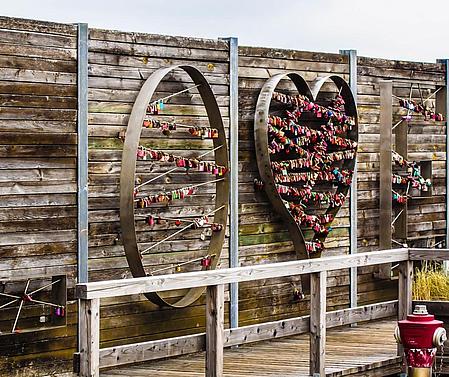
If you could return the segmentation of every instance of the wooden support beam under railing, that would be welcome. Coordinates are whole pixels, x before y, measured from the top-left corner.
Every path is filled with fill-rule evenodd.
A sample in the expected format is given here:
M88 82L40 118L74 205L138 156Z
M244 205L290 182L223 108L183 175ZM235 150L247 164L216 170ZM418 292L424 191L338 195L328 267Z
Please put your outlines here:
M325 376L325 359L326 353L325 349L326 343L326 281L327 275L326 271L321 271L310 275L311 288L310 305L310 357L309 372L311 376Z
M224 285L207 286L206 297L206 377L223 377L223 359L224 337Z
M100 299L96 298L97 299L85 300L80 300L80 323L79 325L81 329L79 343L80 341L80 360L79 377L99 377L99 351L100 329Z
M400 262L399 267L398 295L398 320L402 320L406 319L408 314L412 313L412 293L413 271L413 261L409 260ZM401 356L403 353L403 349L402 345L398 344L398 356Z

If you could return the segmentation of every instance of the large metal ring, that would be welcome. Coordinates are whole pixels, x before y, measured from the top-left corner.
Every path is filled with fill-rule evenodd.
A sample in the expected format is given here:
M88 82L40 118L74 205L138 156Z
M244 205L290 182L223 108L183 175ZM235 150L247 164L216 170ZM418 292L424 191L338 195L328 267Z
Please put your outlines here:
M143 123L147 108L156 89L165 76L176 69L181 69L186 72L197 87L205 107L210 126L219 130L219 137L212 140L214 147L222 146L214 152L215 162L219 165L228 168L228 158L226 136L220 111L215 97L211 88L206 79L199 70L194 67L186 65L179 65L160 69L154 72L146 81L142 87L133 106L126 132L123 150L120 180L120 219L123 243L127 260L133 277L145 277L146 273L138 247L134 215L134 195L136 164L136 157ZM212 232L208 250L209 255L215 254L209 269L215 269L219 261L225 235L228 211L229 185L228 173L223 180L216 183L215 209L223 207L214 214L214 222L223 224L223 230ZM163 292L159 293L149 293L144 295L152 302L161 306L184 307L196 301L204 293L205 288L194 288L188 290L184 296L175 302L168 302Z

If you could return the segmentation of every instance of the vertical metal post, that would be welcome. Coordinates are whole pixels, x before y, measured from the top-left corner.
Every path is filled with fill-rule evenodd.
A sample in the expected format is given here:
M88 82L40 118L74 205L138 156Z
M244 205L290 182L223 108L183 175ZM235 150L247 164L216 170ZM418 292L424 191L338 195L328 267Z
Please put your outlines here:
M392 225L391 227L392 218L392 141L392 81L380 81L380 172L380 211L379 248L383 250L391 248L392 238ZM376 275L380 278L390 278L391 265L381 265Z
M446 133L446 204L446 217L445 248L449 248L449 124L448 120L449 110L449 59L438 59L437 62L443 64L445 68L445 79L446 85L442 94L443 103L439 103L437 100L437 111L442 112L445 117ZM449 264L446 260L443 264L445 270L449 272Z
M77 148L78 156L77 176L78 182L78 283L82 283L88 281L88 204L88 110L88 25L81 22L78 26L78 110L77 128L78 142Z
M436 63L442 63L444 66L446 82L446 86L444 90L440 90L441 93L437 93L436 104L436 110L444 115L446 126L446 243L445 247L448 248L449 242L449 123L447 119L449 114L449 59L438 59ZM449 271L449 263L444 260L443 265L445 271Z
M77 128L77 192L77 222L78 226L77 233L77 257L78 271L77 273L78 283L83 283L88 281L88 25L84 23L78 23L77 66L78 107ZM78 335L80 335L79 331L78 327Z
M230 87L229 93L230 99L229 111L230 126L229 124L230 166L230 231L229 254L229 267L239 267L239 254L238 215L238 38L235 37L221 38L229 42L229 75ZM230 327L234 328L238 327L238 283L230 283Z
M354 168L353 178L350 189L350 254L357 254L357 234L358 230L357 225L357 179L357 158ZM357 106L357 50L340 50L340 54L347 55L349 58L349 68L350 86L355 103ZM357 287L357 268L355 267L350 268L350 307L353 308L357 307L357 296L358 292Z

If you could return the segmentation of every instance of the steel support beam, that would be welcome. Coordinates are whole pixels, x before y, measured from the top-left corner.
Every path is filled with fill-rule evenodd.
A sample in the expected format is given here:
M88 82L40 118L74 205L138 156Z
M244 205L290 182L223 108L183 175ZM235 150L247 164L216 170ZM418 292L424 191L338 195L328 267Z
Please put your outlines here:
M88 25L85 23L78 23L77 56L77 86L78 90L77 95L78 100L77 117L77 222L78 226L77 231L77 279L78 283L83 283L88 282ZM80 329L78 325L78 341L80 338ZM80 324L80 317L78 317L78 324Z
M449 152L449 124L448 120L449 110L449 59L438 59L437 62L443 64L445 68L445 79L446 85L440 96L437 95L437 104L436 102L437 111L442 113L445 117L446 131L446 203L446 217L445 248L449 248L449 164L448 160ZM444 263L444 267L446 271L449 271L449 264L446 260Z
M391 227L392 218L392 142L392 81L382 81L379 82L380 86L380 217L379 222L380 226L379 233L379 250L391 249L392 239L392 225ZM389 278L391 273L391 265L379 266L377 277L385 279Z
M230 231L229 254L229 267L239 267L239 262L238 209L238 115L238 38L233 37L221 38L229 43L229 97L230 95L229 115L230 125L229 123L230 167ZM230 283L230 327L234 328L238 327L238 283Z
M358 233L357 223L357 157L354 168L353 178L350 189L350 254L357 254L357 231ZM340 54L348 56L349 60L348 62L349 66L349 83L355 103L357 107L357 50L340 50ZM350 268L350 307L353 308L357 307L357 296L358 292L357 287L357 268Z

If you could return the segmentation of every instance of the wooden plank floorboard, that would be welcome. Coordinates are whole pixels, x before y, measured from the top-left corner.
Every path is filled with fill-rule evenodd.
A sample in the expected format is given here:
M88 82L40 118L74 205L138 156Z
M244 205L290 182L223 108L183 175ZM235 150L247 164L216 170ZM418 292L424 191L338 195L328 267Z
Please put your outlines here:
M346 327L328 330L327 337L326 376L336 377L353 375L371 377L381 376L399 372L400 368L400 359L396 357L396 344L393 336L396 320L391 319L360 324L355 327ZM309 339L308 334L249 344L235 348L226 348L224 354L224 377L290 377L307 376L309 368ZM137 377L150 376L171 377L204 376L205 365L204 352L167 359L137 364L103 371L100 377Z

